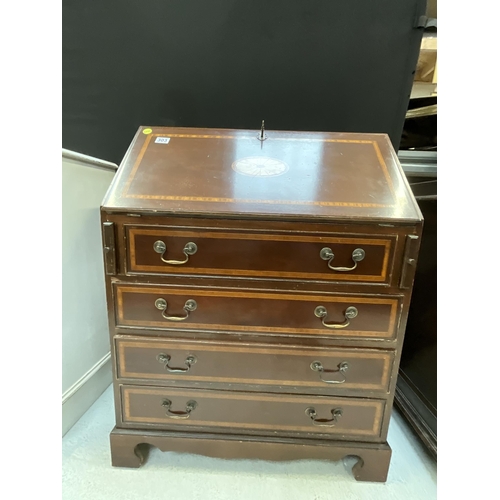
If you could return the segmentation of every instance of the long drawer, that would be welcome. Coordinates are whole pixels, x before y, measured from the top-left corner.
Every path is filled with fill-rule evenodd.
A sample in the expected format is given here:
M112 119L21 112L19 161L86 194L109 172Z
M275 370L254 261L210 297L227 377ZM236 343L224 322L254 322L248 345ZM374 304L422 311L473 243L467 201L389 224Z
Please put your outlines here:
M313 393L325 394L358 391L373 391L387 394L395 355L394 351L386 350L343 348L280 347L262 344L247 345L218 342L193 342L157 339L132 338L124 336L115 338L117 366L117 376L121 379L134 379L154 381L158 384L177 384L186 386L193 385L209 387L215 384L225 384L233 389L239 386L253 386L268 391L288 393L299 392L304 394Z
M317 436L334 435L338 439L346 439L374 441L379 437L386 403L384 400L314 396L307 397L287 395L222 391L194 390L182 388L168 388L133 386L121 386L123 424L139 428L153 427L165 429L201 427L227 433L253 433L279 435L305 434L311 437Z
M210 289L202 287L177 287L115 284L116 310L116 323L118 327L134 327L160 329L188 329L277 334L307 335L377 339L395 339L401 311L401 296L377 296L365 294L348 295L342 294L296 294L292 293Z
M130 274L164 274L208 275L325 280L329 281L386 284L391 283L391 272L397 237L393 235L366 235L325 233L304 235L263 232L227 231L200 229L159 228L152 226L130 226L126 225L127 267Z

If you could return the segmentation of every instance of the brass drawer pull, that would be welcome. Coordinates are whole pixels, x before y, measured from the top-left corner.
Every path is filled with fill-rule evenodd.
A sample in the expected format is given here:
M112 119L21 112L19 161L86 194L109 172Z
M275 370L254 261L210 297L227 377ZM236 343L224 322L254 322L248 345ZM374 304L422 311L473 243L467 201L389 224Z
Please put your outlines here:
M349 368L349 364L345 361L338 364L338 370L325 370L321 362L317 361L313 361L310 366L311 370L315 371L320 373L320 378L323 382L331 384L341 384L346 382L346 378L345 374ZM343 376L343 380L324 380L322 373L339 373Z
M185 304L183 308L186 313L186 316L169 316L165 314L168 305L165 299L159 297L155 302L155 307L162 311L162 317L170 321L183 321L188 319L190 311L191 312L197 309L197 305L196 301L192 299L188 299Z
M322 319L322 324L326 327L332 329L338 329L345 328L350 325L350 320L354 318L358 315L358 311L356 307L352 306L347 307L344 314L345 316L345 321L342 323L325 323L325 319L327 315L327 309L323 306L317 306L314 311L315 316Z
M332 419L321 419L317 418L317 413L314 407L308 407L305 411L306 415L310 417L312 421L314 426L329 427L334 427L338 420L343 414L343 410L339 408L331 410Z
M168 365L171 358L168 354L161 353L157 356L157 360L161 363L164 363L166 370L171 373L179 373L188 372L192 365L196 363L196 357L192 356L188 356L185 361L186 368L173 368Z
M335 256L331 248L325 246L320 252L320 256L322 260L328 261L328 267L335 271L347 272L356 269L358 262L362 261L365 257L365 251L360 248L355 249L352 253L352 259L355 265L351 267L333 267L331 264Z
M166 410L166 416L173 419L189 419L191 412L195 410L197 406L197 402L193 400L187 401L185 411L174 411L170 410L172 403L169 399L164 399L161 404Z
M162 262L172 265L181 265L187 263L189 259L189 256L194 255L197 251L197 245L193 242L188 242L184 247L183 252L186 258L182 261L176 260L168 260L164 259L164 255L166 251L166 245L163 241L159 240L154 243L153 248L155 252L161 254L161 258Z

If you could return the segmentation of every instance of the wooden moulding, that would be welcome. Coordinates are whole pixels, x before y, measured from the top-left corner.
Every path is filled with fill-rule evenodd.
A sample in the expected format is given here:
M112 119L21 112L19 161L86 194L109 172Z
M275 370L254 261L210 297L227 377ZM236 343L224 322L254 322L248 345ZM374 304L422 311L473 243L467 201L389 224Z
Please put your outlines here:
M324 440L290 439L283 438L220 435L204 433L194 434L173 432L119 429L115 427L110 435L112 465L116 467L139 468L146 460L150 444L164 452L169 451L198 454L215 458L234 459L260 459L272 461L280 461L314 459L340 460L348 456L353 456L359 459L352 469L355 479L359 481L386 482L392 450L387 443L374 444L368 443L339 442Z

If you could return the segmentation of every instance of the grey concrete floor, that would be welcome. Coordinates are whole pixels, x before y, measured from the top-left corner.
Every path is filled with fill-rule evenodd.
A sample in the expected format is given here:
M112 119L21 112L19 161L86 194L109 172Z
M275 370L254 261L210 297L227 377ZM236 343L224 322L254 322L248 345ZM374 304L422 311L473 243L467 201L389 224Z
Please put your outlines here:
M111 386L63 438L63 500L138 499L218 500L222 499L241 500L365 500L432 500L436 498L436 463L427 453L401 416L395 411L391 421L388 440L393 450L392 460L387 483L361 483L354 480L350 471L355 459L343 462L313 461L270 462L255 460L226 460L169 452L163 453L156 449L151 450L148 461L139 469L112 468L110 464L109 433L114 425L114 411Z

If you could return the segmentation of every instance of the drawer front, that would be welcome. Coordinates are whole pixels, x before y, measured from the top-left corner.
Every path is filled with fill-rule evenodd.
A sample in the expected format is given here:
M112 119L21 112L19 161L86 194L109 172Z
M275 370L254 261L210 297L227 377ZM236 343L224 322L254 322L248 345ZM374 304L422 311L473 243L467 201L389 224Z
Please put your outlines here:
M199 385L215 383L256 385L267 390L278 390L282 392L301 392L313 390L327 394L331 391L356 390L388 392L389 382L394 360L394 351L361 349L310 348L306 347L286 348L266 345L236 346L232 343L170 341L158 339L139 339L115 338L118 378L147 379L161 382L178 381L182 384L195 383Z
M128 273L165 274L186 274L259 277L270 277L377 283L389 284L396 236L336 236L273 234L195 230L163 229L127 226L128 264ZM177 264L167 263L175 260Z
M116 321L118 327L133 327L163 329L197 329L252 333L308 335L340 337L394 339L399 321L401 297L395 296L385 296L327 294L313 295L272 292L260 292L233 290L217 290L206 288L154 287L135 285L116 284L115 288L116 302Z
M133 386L122 386L122 415L124 424L147 425L169 429L176 427L210 427L225 432L239 433L252 430L261 433L283 434L306 433L310 435L335 435L339 438L373 440L380 436L385 401L379 400L314 396L309 397L221 391L215 391Z

